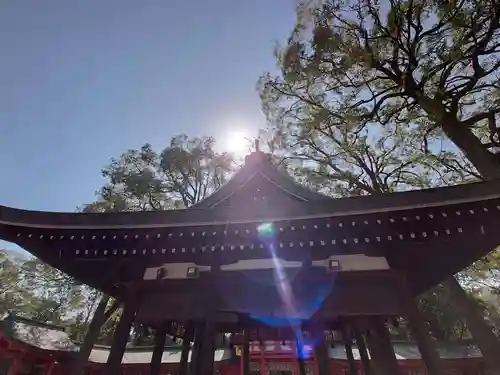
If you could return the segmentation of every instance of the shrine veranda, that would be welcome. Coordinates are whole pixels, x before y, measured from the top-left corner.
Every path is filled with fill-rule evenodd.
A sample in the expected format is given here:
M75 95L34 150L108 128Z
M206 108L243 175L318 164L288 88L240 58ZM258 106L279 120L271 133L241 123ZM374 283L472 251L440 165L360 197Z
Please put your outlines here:
M299 373L305 375L305 366L300 359L302 346L311 344L318 364L317 375L328 375L324 332L337 332L345 342L346 351L353 342L372 357L361 354L366 374L373 366L393 371L397 365L387 329L387 323L404 315L410 322L429 374L438 374L438 360L413 298L454 274L494 249L500 241L500 181L473 183L458 186L373 196L335 199L306 189L273 165L269 155L257 150L246 158L246 163L226 184L207 198L189 208L165 211L105 213L61 213L30 211L0 206L0 238L17 244L49 264L118 299L124 307L107 363L107 374L117 375L133 321L149 325L157 330L156 353L161 353L166 333L184 338L183 354L193 349L191 365L181 361L179 375L213 373L214 336L228 332L247 355L249 342L257 340L294 340L298 341ZM153 353L152 374L159 370L158 358ZM248 375L250 361L246 361L242 373Z

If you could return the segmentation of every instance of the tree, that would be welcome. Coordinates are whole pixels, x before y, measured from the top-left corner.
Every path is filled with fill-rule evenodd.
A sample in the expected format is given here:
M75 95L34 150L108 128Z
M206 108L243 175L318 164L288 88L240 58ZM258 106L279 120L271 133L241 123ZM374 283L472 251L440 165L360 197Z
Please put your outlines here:
M359 130L356 123L347 118L338 118L332 123L322 115L327 110L326 103L307 100L288 83L286 77L282 78L280 84L276 87L276 80L266 81L270 77L266 74L260 82L260 92L264 110L271 127L261 135L267 139L271 149L279 160L286 162L289 170L298 180L312 188L332 196L369 195L383 194L404 190L449 185L474 180L473 168L461 159L460 154L444 149L438 149L439 139L435 136L430 138L435 154L425 154L421 152L419 140L421 136L420 130L417 126L399 127L394 125L378 126L374 124ZM423 296L421 306L432 332L436 337L449 339L464 335L463 319L459 318L450 307L450 295L440 286ZM301 90L312 93L316 88L301 86Z
M271 143L273 151L281 151L283 159L291 161L291 168L320 191L335 196L358 195L379 195L416 187L426 187L452 180L457 177L455 173L450 173L432 159L426 157L415 147L412 141L415 137L414 128L403 131L394 127L389 133L386 129L370 133L353 132L345 126L339 127L321 122L304 123L303 119L297 120L295 110L301 114L308 113L309 105L300 106L295 102L281 111L272 109L275 104L281 105L288 97L280 92L272 101L266 101L266 94L273 94L266 91L263 95L264 105L270 122L277 125ZM423 353L427 358L429 366L428 370L430 374L441 374L442 367L438 358L431 350ZM414 319L410 323L416 323L412 327L420 330L413 332L421 332L418 319ZM272 118L274 113L287 113L285 117ZM440 322L428 308L432 322ZM447 316L449 326L457 324ZM282 100L276 100L278 96Z
M452 340L460 340L465 338L469 338L470 334L464 317L456 308L456 302L447 288L444 285L440 284L418 297L418 301L419 307L424 320L426 321L432 336L439 340L445 341Z
M340 127L319 121L304 121L304 117L298 119L297 114L311 113L309 103L304 104L294 100L291 107L280 107L289 97L281 91L264 91L262 96L265 110L271 123L275 125L275 129L271 129L270 144L275 153L281 154L278 158L290 161L289 166L302 181L323 192L335 196L381 194L418 187L436 186L472 177L463 171L448 169L436 159L423 154L412 141L418 135L413 127L405 130L394 127L371 132L355 132L347 126ZM423 306L427 321L435 334L440 338L458 335L455 326L460 326L463 335L464 328L463 321L449 308L449 304L440 303L438 307L446 307L446 317L435 314L435 305L427 303ZM442 367L437 357L429 355L429 373L437 374L441 373ZM432 302L451 302L441 297L449 297L449 293L443 292ZM439 293L434 291L420 300L428 302ZM279 117L273 117L277 112Z
M22 259L5 250L0 250L0 314L3 315L10 311L17 310L19 307L24 305L29 296L29 292L20 286L22 281L22 274L19 270L22 264Z
M102 174L107 180L105 184L97 193L97 200L82 209L86 211L125 211L170 209L180 207L187 207L201 200L224 183L234 167L232 154L224 153L219 153L214 150L214 139L210 137L194 138L189 138L185 135L180 135L172 138L169 146L159 153L155 152L150 144L146 144L138 150L131 149L122 154L118 159L112 159L111 163L102 169Z
M402 126L412 123L421 127L424 136L436 131L442 131L464 154L474 165L484 178L500 178L498 147L500 139L496 121L500 112L498 72L500 67L499 50L500 3L489 0L471 1L467 0L455 1L391 0L387 7L377 0L326 1L303 1L298 5L297 23L286 47L279 52L283 76L306 97L311 94L301 88L305 82L313 82L322 92L321 98L312 95L314 101L328 102L329 111L324 114L334 122L336 118L348 116L357 119L361 128L374 122L382 124L396 123Z
M21 284L24 289L31 293L28 303L23 307L23 313L34 320L56 324L60 324L68 320L68 315L79 310L85 300L85 293L87 292L81 284L71 277L35 258L31 258L22 262L22 269L23 271Z
M42 322L57 324L69 322L71 315L78 315L84 307L87 301L88 289L70 277L34 258L23 258L12 252L0 250L0 277L1 281L0 296L0 313L14 312L19 315L35 319Z
M407 1L391 0L386 16L380 3L375 0L329 1L303 2L298 7L297 23L286 47L277 51L281 76L274 77L268 74L261 79L260 85L264 98L270 93L280 100L286 99L293 106L279 107L275 114L301 121L304 116L314 119L315 127L346 129L352 137L363 131L369 135L377 132L375 124L398 129L414 129L423 142L425 153L435 154L435 144L429 144L430 136L439 137L444 134L459 148L475 168L467 168L474 177L489 179L500 177L499 159L497 154L498 136L496 121L499 112L497 71L500 67L498 56L499 3L491 2L444 2L411 0ZM454 278L446 280L447 289L454 295L461 310L466 313L469 327L491 369L498 372L500 364L494 353L500 349L500 343L479 314L478 306L468 297Z
M313 106L296 97L294 92L278 89L264 83L261 87L261 96L265 112L272 127L265 135L272 150L281 160L286 162L289 170L300 182L331 196L382 194L411 189L450 185L475 179L468 169L457 166L456 162L460 160L459 154L446 150L440 150L438 155L427 155L422 153L418 145L419 131L416 127L400 128L393 126L364 128L359 131L347 120L332 124L320 116L323 109L321 105Z
M227 179L230 173L234 172L234 155L227 153L217 153L214 149L215 140L211 137L194 138L190 139L185 135L182 135L172 138L170 146L163 150L160 156L161 158L159 165L165 180L166 185L173 199L181 200L185 208L198 202L219 188Z

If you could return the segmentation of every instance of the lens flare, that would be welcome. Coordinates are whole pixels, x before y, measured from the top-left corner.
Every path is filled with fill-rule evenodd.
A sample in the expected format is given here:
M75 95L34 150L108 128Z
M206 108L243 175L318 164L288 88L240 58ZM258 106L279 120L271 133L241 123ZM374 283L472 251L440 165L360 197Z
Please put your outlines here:
M297 355L301 358L305 358L304 345L304 336L300 327L301 325L301 320L297 318L299 315L295 305L295 301L292 290L292 286L279 259L276 254L275 240L276 234L272 223L262 223L257 228L257 232L261 241L264 242L274 264L274 277L279 295L283 303L285 310L286 317L285 322L294 329L297 341L298 351Z
M273 235L275 234L274 227L272 223L262 223L257 227L257 231L261 239L270 239L275 236Z
M283 265L278 253L278 248L283 248L279 244L281 231L277 230L274 224L270 222L262 222L257 227L257 240L262 243L273 263L272 276L272 282L275 288L279 299L278 304L282 306L282 313L276 315L254 311L248 311L249 318L258 321L267 326L274 327L290 327L294 335L298 347L297 354L300 358L305 359L311 355L311 351L321 337L305 337L302 327L304 321L309 319L318 311L325 300L332 293L335 282L335 277L312 276L312 284L305 285L292 283L297 275L304 275L300 268L292 268L287 271ZM251 294L255 293L250 283L248 289L243 294ZM252 282L265 283L261 273L261 278ZM295 288L297 295L293 294Z

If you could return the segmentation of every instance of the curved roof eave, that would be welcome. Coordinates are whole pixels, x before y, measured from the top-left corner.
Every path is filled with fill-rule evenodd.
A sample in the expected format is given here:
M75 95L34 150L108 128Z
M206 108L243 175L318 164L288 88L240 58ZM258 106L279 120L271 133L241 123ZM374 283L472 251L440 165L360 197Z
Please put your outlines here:
M500 198L500 180L446 187L402 192L383 195L330 199L326 202L309 202L303 205L301 211L292 209L277 214L273 217L247 216L244 211L224 208L205 209L194 207L186 209L163 211L104 213L63 213L39 211L31 211L4 206L0 206L0 225L39 228L74 229L107 229L152 228L187 226L197 226L236 223L246 223L258 221L276 221L336 217L396 211L427 207L435 207L447 205L483 201Z

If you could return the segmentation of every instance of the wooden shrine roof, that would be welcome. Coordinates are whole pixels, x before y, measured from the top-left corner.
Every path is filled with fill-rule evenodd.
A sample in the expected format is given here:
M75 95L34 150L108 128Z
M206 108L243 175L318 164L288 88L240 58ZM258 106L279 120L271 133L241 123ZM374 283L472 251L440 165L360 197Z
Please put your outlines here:
M117 285L142 281L145 270L166 263L202 266L235 264L240 261L260 260L271 257L269 246L273 245L273 257L292 262L321 261L340 255L361 255L386 258L390 266L406 274L414 292L419 293L440 282L443 278L460 270L495 248L500 242L500 180L467 184L457 186L380 195L335 199L313 192L297 183L273 166L269 156L259 151L248 156L245 166L229 181L216 192L191 208L165 211L105 213L63 213L32 211L0 206L0 238L17 244L52 265L88 284L114 295L119 295ZM259 227L261 223L272 223L274 232L271 243L260 236Z
M271 222L288 220L314 219L369 214L384 213L425 207L429 208L456 204L500 199L500 181L479 182L455 186L411 191L387 194L334 199L312 191L300 185L274 167L265 153L253 153L248 159L244 167L226 184L210 196L189 208L159 211L120 212L106 213L79 213L35 211L14 208L0 205L0 226L14 226L27 228L68 229L127 229L201 226L232 223Z

